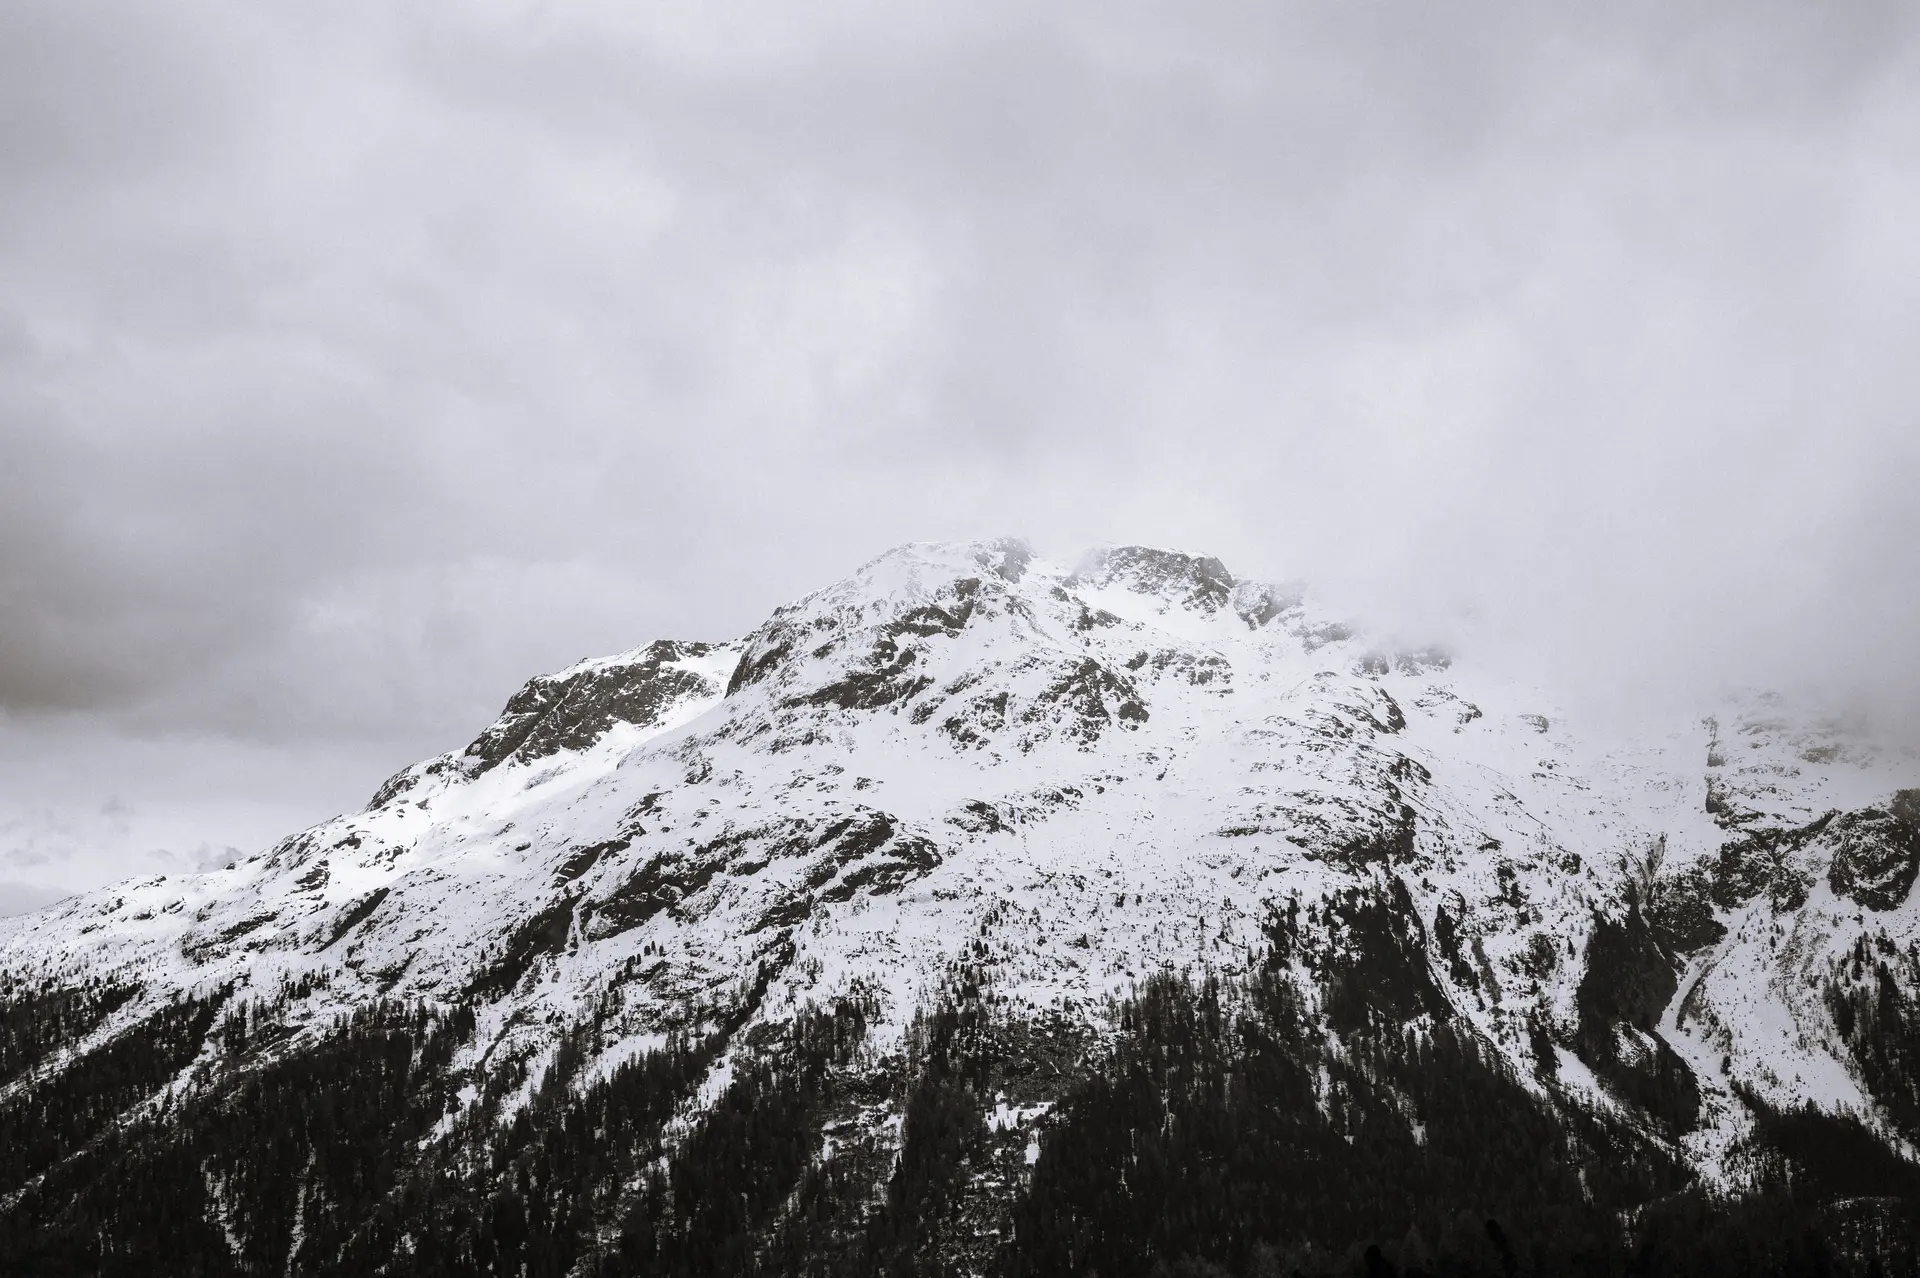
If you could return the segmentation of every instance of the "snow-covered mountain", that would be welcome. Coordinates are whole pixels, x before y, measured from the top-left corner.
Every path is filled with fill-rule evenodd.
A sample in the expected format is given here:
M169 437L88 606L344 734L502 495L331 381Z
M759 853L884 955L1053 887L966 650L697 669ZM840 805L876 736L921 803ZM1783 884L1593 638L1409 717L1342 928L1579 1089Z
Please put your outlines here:
M1057 564L1003 542L901 547L723 645L665 641L532 680L472 744L394 775L369 804L214 873L134 880L0 925L7 1037L0 1072L7 1257L92 1272L184 1255L181 1272L1149 1272L1152 1265L1341 1265L1375 1242L1405 1265L1480 1248L1498 1273L1506 1234L1447 1241L1441 1221L1498 1207L1543 1247L1640 1225L1656 1205L1786 1193L1845 1254L1908 1255L1908 1143L1920 1137L1919 761L1759 699L1680 709L1632 743L1590 741L1542 694L1434 651L1382 648L1292 588L1236 580L1218 560L1128 546ZM1200 1185L1256 1185L1262 1228L1157 1220ZM1350 1187L1335 1208L1266 1168L1227 1172L1240 1148ZM1182 1134L1254 1109L1292 1125L1223 1139L1217 1159ZM1157 1119L1104 1146L1130 1077L1155 1098ZM1373 1156L1417 1166L1368 1208ZM133 1185L167 1184L166 1209L127 1207ZM1147 1160L1167 1182L1146 1196L1141 1132L1168 1144ZM1525 1159L1560 1168L1522 1193Z

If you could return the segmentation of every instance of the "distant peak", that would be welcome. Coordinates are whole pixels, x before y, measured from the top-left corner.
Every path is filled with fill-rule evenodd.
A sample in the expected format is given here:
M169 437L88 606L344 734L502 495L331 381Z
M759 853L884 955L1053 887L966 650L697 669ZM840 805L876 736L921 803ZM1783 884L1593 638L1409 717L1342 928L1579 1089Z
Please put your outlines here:
M1034 552L1025 540L1010 536L986 540L909 542L893 547L865 563L859 572L865 576L890 567L932 567L942 570L977 571L998 577L1010 583L1018 582L1034 559Z
M1141 593L1171 598L1209 612L1224 606L1232 596L1236 580L1220 559L1161 548L1132 545L1100 548L1088 553L1074 575L1075 581L1096 587L1115 585Z

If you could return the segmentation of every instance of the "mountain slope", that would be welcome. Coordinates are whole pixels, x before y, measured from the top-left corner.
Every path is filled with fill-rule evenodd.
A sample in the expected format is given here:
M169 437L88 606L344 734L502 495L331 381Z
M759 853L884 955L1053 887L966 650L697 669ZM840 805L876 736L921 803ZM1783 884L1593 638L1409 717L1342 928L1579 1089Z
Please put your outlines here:
M1844 1250L1906 1254L1906 1141L1920 1137L1920 911L1910 896L1920 851L1920 766L1759 702L1657 726L1637 745L1584 743L1538 695L1429 651L1383 652L1292 589L1238 581L1216 560L1131 546L1060 566L1010 542L902 547L724 645L664 642L531 681L473 744L395 775L369 805L214 874L136 881L0 927L7 1025L0 1117L14 1137L4 1255L87 1273L165 1261L198 1272L1148 1272L1153 1264L1341 1266L1375 1242L1396 1257L1502 1266L1508 1244L1456 1228L1460 1211L1524 1220L1537 1243L1602 1255L1680 1201L1722 1223L1745 1219L1699 1194L1785 1194ZM147 1217L126 1206L133 1185L171 1187Z

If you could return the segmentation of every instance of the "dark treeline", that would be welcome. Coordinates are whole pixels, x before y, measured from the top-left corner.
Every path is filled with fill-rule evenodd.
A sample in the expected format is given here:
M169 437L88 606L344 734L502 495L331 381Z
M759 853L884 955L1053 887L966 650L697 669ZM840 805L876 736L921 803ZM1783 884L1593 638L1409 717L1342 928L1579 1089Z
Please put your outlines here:
M899 1278L979 1273L996 1258L992 1232L1005 1218L1012 1182L1005 1155L1010 1138L994 1139L987 1123L998 1089L1037 1073L1040 1053L1032 1027L999 1015L977 973L965 969L914 1019L904 1060L898 1063L892 1095L852 1092L856 1099L897 1103L900 1115L898 1146L890 1160L871 1146L853 1142L807 1167L776 1237L747 1273L811 1278L853 1273Z
M217 997L209 1000L182 999L160 1008L133 1027L36 1085L18 1089L0 1105L0 1193L11 1193L96 1139L132 1106L149 1099L196 1057L221 1002ZM0 1229L11 1231L13 1213L0 1213ZM79 1022L96 1020L97 1004L84 1010ZM114 1002L119 994L102 995L100 1002Z
M717 1104L665 1169L651 1168L634 1203L625 1211L615 1249L598 1266L601 1275L645 1274L674 1278L748 1273L755 1269L757 1245L776 1209L784 1203L819 1150L817 1115L837 1100L837 1079L865 1038L869 1010L856 1002L841 1002L829 1012L804 1012L786 1031L783 1051L751 1058L734 1067L732 1080Z
M296 1235L332 1252L387 1198L415 1140L446 1105L438 1086L454 1044L471 1031L471 1014L449 1018L397 1004L370 1004L341 1019L313 1044L234 1071L229 1082L186 1102L138 1110L101 1139L68 1155L4 1217L0 1259L11 1272L50 1274L240 1273L282 1271ZM117 1110L160 1089L194 1061L210 1036L230 1062L243 1059L280 1037L284 1004L234 1008L216 1029L216 1001L166 1008L33 1096L89 1089ZM92 1087L93 1061L126 1062L116 1088Z
M1758 1139L1742 1155L1756 1172L1756 1193L1729 1203L1689 1188L1678 1164L1647 1136L1566 1115L1528 1091L1472 1032L1448 1023L1360 1028L1330 1052L1302 1017L1295 987L1268 974L1230 992L1219 982L1159 978L1127 1007L1113 1059L1068 1095L1047 1135L1002 1266L1008 1278L1096 1274L1106 1278L1276 1278L1280 1275L1729 1275L1912 1272L1912 1203L1920 1201L1914 1170L1854 1122L1811 1111L1764 1115Z
M1831 974L1825 988L1825 1002L1839 1032L1848 1045L1868 1087L1910 1139L1920 1139L1920 1016L1903 991L1920 989L1920 947L1897 948L1882 932L1871 939L1862 936Z
M1112 1053L1061 1099L1001 1260L1006 1278L1097 1274L1105 1278L1267 1278L1279 1275L1723 1275L1912 1273L1920 1173L1854 1120L1810 1110L1778 1114L1750 1095L1757 1133L1734 1157L1754 1188L1731 1202L1705 1194L1679 1164L1662 1114L1644 1128L1543 1097L1469 1026L1445 1012L1400 893L1333 897L1303 929L1295 905L1272 915L1266 960L1236 981L1159 976L1123 1007ZM1370 943L1315 949L1302 938L1329 934ZM1880 981L1881 1017L1897 1014ZM1319 1015L1309 1014L1305 991L1318 989Z
M1383 888L1273 915L1268 950L1236 975L1163 973L1114 1008L1117 1031L1100 1045L1012 1007L976 971L963 969L915 1020L902 1050L880 1057L868 1038L879 1007L853 996L776 1023L754 1023L784 952L682 1031L608 1067L596 1063L620 1016L617 989L540 1059L497 1043L498 1058L467 1066L477 1010L379 1002L296 1034L290 1028L308 986L256 1004L214 997L157 1006L135 1027L68 1067L45 1064L129 997L115 988L10 990L4 1022L20 1085L0 1105L0 1274L107 1275L758 1276L1213 1278L1574 1275L1597 1278L1914 1273L1920 1172L1856 1120L1746 1099L1756 1130L1731 1156L1749 1194L1725 1201L1696 1186L1673 1150L1671 1124L1601 1117L1560 1097L1554 1079L1526 1079L1441 997L1405 896ZM1910 1011L1879 974L1895 957L1860 951L1828 998L1843 1034L1907 1023ZM1039 1126L989 1121L999 1099L1053 1108ZM1897 1042L1885 1059L1885 1079L1907 1078Z
M595 1216L610 1209L610 1196L659 1151L661 1127L698 1084L725 1042L721 1034L693 1040L682 1034L592 1080L579 1079L585 1030L565 1038L530 1101L501 1124L504 1088L490 1088L472 1108L461 1107L447 1136L415 1167L336 1260L318 1249L306 1260L314 1272L367 1272L383 1266L397 1272L428 1275L493 1274L565 1275L592 1241Z
M0 981L0 1084L6 1084L47 1057L56 1048L78 1042L139 992L137 985L109 984L92 981L81 987L66 987L50 984L28 986Z

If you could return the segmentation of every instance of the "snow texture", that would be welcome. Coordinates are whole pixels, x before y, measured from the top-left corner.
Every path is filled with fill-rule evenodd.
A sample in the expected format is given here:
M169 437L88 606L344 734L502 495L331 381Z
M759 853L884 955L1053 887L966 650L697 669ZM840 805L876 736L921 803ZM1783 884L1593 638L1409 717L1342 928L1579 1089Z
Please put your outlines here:
M1680 711L1632 745L1586 741L1545 694L1430 651L1384 652L1296 589L1235 580L1218 560L1138 547L1105 549L1074 566L1037 559L1019 542L906 545L773 615L731 644L657 643L532 680L473 744L397 774L366 809L318 825L221 871L140 878L0 925L0 969L25 976L136 978L145 992L92 1035L99 1042L178 991L232 986L265 997L307 977L315 990L289 1013L316 1033L340 1010L377 996L482 1004L467 1062L540 1059L563 1028L609 997L617 1029L594 1068L603 1071L725 1007L764 962L778 970L756 1016L776 1020L850 989L876 996L894 1042L962 954L985 965L1010 1003L1105 1029L1110 1003L1159 970L1238 972L1262 949L1272 910L1351 888L1405 888L1437 986L1528 1077L1584 1104L1618 1107L1580 1035L1595 929L1698 887L1695 941L1665 943L1679 974L1656 1019L1616 1040L1627 1055L1668 1043L1698 1080L1702 1115L1683 1147L1707 1171L1748 1125L1736 1083L1777 1104L1807 1100L1881 1121L1814 986L1869 931L1904 951L1920 940L1920 915L1903 862L1846 871L1846 830L1803 833L1827 814L1886 808L1920 773L1912 757L1796 716L1769 698ZM1804 832L1776 846L1757 890L1729 886L1726 848L1763 828ZM1039 1114L1001 1109L994 1123L1024 1128Z

